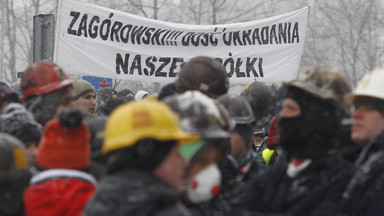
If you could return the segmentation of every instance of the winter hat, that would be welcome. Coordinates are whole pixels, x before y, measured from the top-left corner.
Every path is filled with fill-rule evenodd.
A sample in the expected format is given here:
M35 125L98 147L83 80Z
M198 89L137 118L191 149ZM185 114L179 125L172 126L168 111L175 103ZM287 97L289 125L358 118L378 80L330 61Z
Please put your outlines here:
M112 95L116 95L117 93L118 92L114 89L110 88L103 88L105 89L101 89L99 92L101 95L101 99L102 103L106 103L111 97Z
M4 86L0 86L0 105L4 103L3 102L7 101L8 102L19 102L19 100L18 95L9 88Z
M176 94L177 92L176 86L174 82L173 82L171 83L170 83L162 87L160 91L158 96L158 100L161 100L166 97L169 96Z
M40 141L42 126L38 123L37 123L32 114L26 110L24 106L18 103L10 103L3 111L2 115L0 115L0 131L6 133L10 134L16 137L23 142L34 141Z
M75 80L75 82L73 84L74 96L74 100L76 100L85 95L89 93L96 93L94 88L88 81L82 80Z
M143 90L139 90L135 95L135 100L141 101L143 99L150 94L149 93L149 92Z
M104 116L109 116L112 112L114 109L123 104L132 100L134 99L123 98L121 97L115 97L117 98L112 98L105 103L100 106L96 111L95 115L97 116L106 115Z
M62 111L59 115L59 119L54 119L48 122L43 131L43 137L39 144L37 159L36 163L40 168L47 169L59 168L68 169L77 169L82 170L88 168L90 165L90 143L89 145L90 135L87 126L82 120L82 114L80 110L72 109L74 110L68 110Z
M18 139L24 143L32 141L35 141L39 142L41 138L41 126L38 124L33 123L29 122L20 122L18 126L19 127L10 127L14 130L7 130L7 128L4 132L8 133L18 138Z
M271 122L269 126L269 133L267 139L267 148L271 149L275 149L279 143L278 130L277 123L277 119L278 118L274 117Z
M128 94L132 94L134 96L135 95L131 90L127 89L123 89L121 90L116 94L118 98L119 97L124 97Z

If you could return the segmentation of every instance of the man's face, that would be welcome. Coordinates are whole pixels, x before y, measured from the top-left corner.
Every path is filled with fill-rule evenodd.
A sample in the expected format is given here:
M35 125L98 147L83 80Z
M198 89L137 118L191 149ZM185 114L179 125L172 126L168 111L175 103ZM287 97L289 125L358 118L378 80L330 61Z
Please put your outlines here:
M217 165L220 161L220 152L221 150L213 146L209 146L200 151L193 157L193 161L190 162L186 170L184 177L184 179L189 180L190 180L202 170L212 164L217 163Z
M231 150L231 155L236 158L240 158L244 156L246 154L247 150L247 148L242 137L237 132L233 132L230 140Z
M355 107L355 111L351 114L354 119L351 130L351 139L357 144L363 147L372 139L384 131L384 116L378 111L372 107L368 105L360 105Z
M153 174L173 188L174 188L179 191L181 191L183 187L182 182L182 180L187 163L179 152L179 147L178 145L174 145L174 146L160 165L156 167Z
M89 93L77 99L74 103L77 108L81 109L84 115L93 115L95 111L96 103L96 94L94 93Z
M25 146L27 151L27 158L30 165L35 165L37 155L38 151L38 141L29 141L24 143Z
M298 103L294 100L290 98L286 98L283 100L282 107L282 108L279 114L279 117L282 118L290 118L299 116L301 112L301 109Z

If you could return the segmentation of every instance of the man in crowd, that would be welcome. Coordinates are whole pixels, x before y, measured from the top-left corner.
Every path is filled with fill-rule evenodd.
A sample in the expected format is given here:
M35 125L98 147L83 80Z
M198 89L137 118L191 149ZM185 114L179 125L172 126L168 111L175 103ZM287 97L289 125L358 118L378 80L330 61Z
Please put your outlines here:
M279 140L281 146L287 153L288 160L269 168L262 174L253 179L240 197L233 202L232 209L233 215L241 215L245 212L258 215L293 215L298 216L303 215L337 215L342 194L352 175L354 170L351 164L343 159L337 150L339 139L338 127L340 127L341 117L345 107L343 96L351 90L347 81L341 74L323 66L318 66L309 69L297 80L284 84L286 92L278 120Z
M83 114L87 116L91 116L94 114L96 106L96 93L94 87L88 82L84 80L77 80L73 83L74 97L74 101L75 107L80 109L81 111L82 109Z
M384 215L384 207L382 203L384 196L384 118L384 70L380 69L367 74L359 83L355 91L348 98L354 106L354 110L352 116L354 119L351 130L351 139L358 145L363 148L355 164L358 169L350 182L343 196L341 208L341 215Z
M106 173L100 183L96 193L85 209L84 215L88 216L105 215L179 215L191 215L179 199L179 192L182 188L182 178L187 164L179 152L179 145L197 140L199 136L184 132L179 125L178 119L168 106L161 102L146 100L144 101L135 101L119 106L109 117L106 127L102 153L107 156L107 164Z
M26 68L21 81L21 89L23 95L21 99L24 103L25 107L33 114L37 122L44 126L48 121L56 116L60 110L70 108L74 106L73 95L73 89L72 84L75 80L70 79L58 65L50 62L38 62Z

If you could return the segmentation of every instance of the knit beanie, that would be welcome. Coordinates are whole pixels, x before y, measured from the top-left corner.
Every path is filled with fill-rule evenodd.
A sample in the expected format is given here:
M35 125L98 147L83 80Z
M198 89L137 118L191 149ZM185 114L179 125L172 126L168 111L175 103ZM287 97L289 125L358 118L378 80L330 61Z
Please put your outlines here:
M94 88L88 81L82 80L76 80L73 84L74 96L74 100L76 100L85 95L89 93L96 93Z
M12 123L9 129L5 128L4 132L12 135L16 137L21 141L24 143L31 141L35 141L39 142L41 137L41 126L38 124L30 122L18 122L20 123L14 122L16 123Z
M43 133L43 137L39 144L37 159L37 164L40 168L47 169L61 168L64 169L77 169L82 170L88 168L90 165L90 143L89 145L90 136L89 131L86 125L82 120L82 115L80 110L67 110L61 112L59 115L59 119L54 119L48 122L45 127Z

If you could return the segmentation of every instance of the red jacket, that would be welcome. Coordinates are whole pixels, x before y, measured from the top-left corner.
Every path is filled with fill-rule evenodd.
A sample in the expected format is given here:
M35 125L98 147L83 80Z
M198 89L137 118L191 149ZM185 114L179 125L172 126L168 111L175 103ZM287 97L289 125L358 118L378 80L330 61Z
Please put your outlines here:
M67 216L80 216L87 202L96 190L96 180L90 175L84 172L75 170L61 169L51 169L42 172L35 176L31 180L31 185L24 193L25 214L28 216Z

